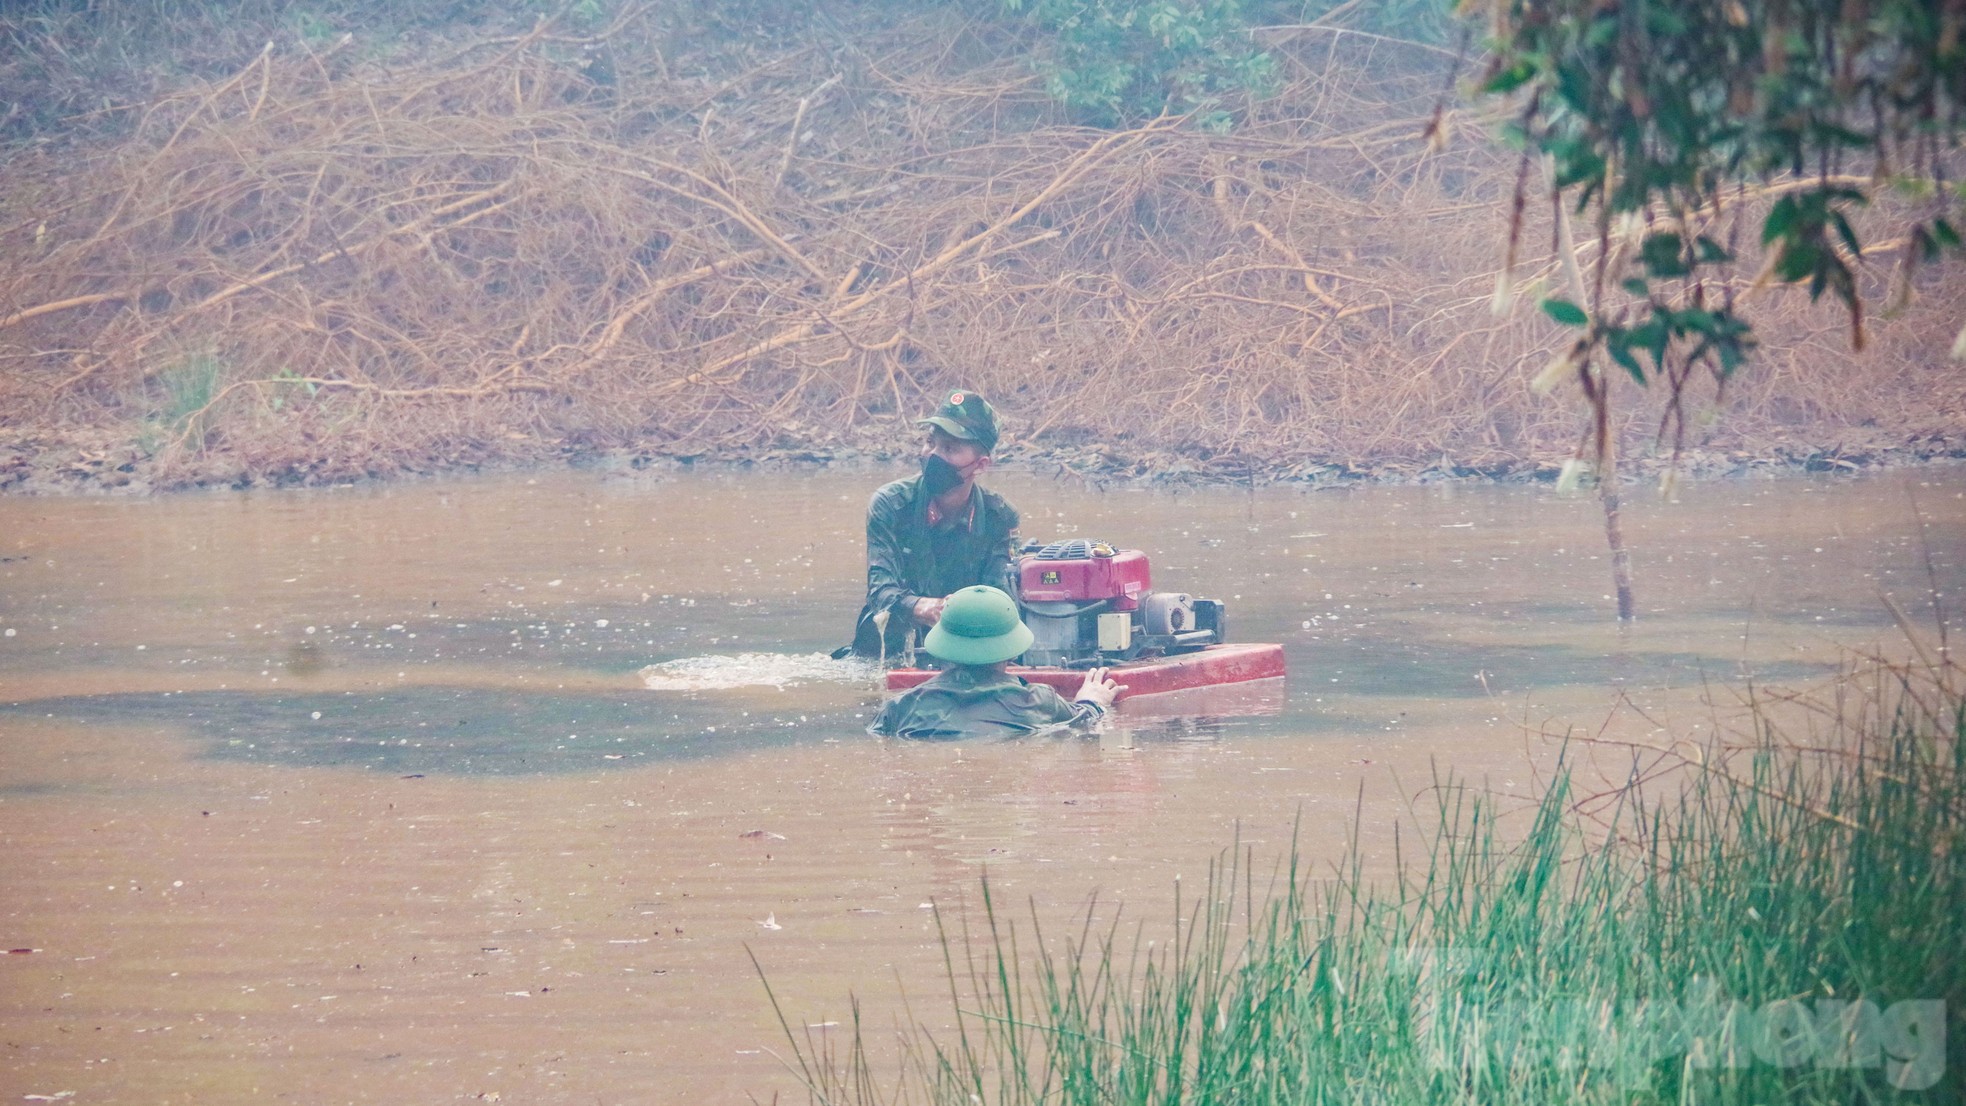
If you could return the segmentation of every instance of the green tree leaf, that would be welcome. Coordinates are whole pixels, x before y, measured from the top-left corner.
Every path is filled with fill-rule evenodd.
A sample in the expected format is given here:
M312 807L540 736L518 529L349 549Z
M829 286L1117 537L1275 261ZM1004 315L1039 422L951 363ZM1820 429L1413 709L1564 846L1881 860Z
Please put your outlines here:
M1541 301L1540 308L1552 319L1563 326L1580 327L1588 325L1589 317L1583 309L1566 299L1551 297Z
M1635 381L1643 387L1647 382L1647 378L1640 364L1631 351L1631 336L1629 331L1619 330L1606 334L1606 351L1615 362L1624 368Z
M1691 270L1682 257L1682 242L1676 234L1659 232L1647 235L1641 246L1641 262L1654 277L1663 278L1686 276Z
M1800 215L1800 208L1793 196L1786 195L1779 198L1764 218L1761 238L1761 242L1765 246L1787 236Z

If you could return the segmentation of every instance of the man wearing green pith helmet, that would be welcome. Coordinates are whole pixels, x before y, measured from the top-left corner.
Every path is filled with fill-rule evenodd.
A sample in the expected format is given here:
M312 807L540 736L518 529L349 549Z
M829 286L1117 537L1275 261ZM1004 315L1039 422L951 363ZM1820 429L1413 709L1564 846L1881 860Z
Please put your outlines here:
M947 596L938 621L925 637L924 646L930 653L954 665L885 704L870 729L888 736L935 739L1013 735L1063 725L1091 725L1104 715L1123 686L1112 681L1104 668L1091 669L1071 703L1047 685L1029 683L1007 672L1008 663L1030 647L1034 635L1021 621L1014 599L997 588L973 585Z
M1004 584L1010 567L1018 522L1017 512L1001 496L977 486L977 480L991 465L999 434L994 408L974 391L958 389L948 393L934 413L918 422L926 428L921 473L883 486L872 496L867 517L867 590L850 649L855 655L898 663L923 632L937 623L944 597L966 586Z

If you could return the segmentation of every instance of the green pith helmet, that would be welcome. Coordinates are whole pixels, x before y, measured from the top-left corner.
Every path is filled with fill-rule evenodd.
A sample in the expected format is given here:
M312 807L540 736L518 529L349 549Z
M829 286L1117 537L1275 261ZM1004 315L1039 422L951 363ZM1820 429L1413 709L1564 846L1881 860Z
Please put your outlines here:
M1032 645L1034 634L1021 621L1015 601L1003 591L993 587L978 585L962 589L947 597L940 619L925 637L924 647L935 656L957 664L987 665L1010 660L1024 653Z
M917 421L921 425L934 426L957 438L975 442L984 454L992 454L999 438L999 432L993 407L976 392L959 389L948 394L935 414Z

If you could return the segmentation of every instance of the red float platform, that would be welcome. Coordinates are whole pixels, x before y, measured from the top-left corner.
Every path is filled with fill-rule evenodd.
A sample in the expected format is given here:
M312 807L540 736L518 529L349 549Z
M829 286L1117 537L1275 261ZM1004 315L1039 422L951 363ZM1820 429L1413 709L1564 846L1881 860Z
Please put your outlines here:
M1245 682L1283 676L1286 670L1282 645L1270 643L1229 643L1210 646L1195 652L1128 662L1109 667L1111 677L1126 688L1117 695L1117 702L1136 697L1193 688ZM1007 671L1032 683L1047 684L1069 699L1085 681L1085 671L1052 667L1026 667L1013 665ZM934 677L934 670L901 668L887 672L887 690L902 691Z

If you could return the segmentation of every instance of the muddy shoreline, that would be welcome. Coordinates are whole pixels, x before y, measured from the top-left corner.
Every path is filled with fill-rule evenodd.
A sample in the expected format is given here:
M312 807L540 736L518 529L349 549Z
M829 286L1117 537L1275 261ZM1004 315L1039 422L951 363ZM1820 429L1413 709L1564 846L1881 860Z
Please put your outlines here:
M843 469L889 470L913 460L912 445L869 442L688 451L655 448L594 450L563 442L545 450L465 449L451 459L418 464L395 459L375 467L324 459L259 470L225 454L159 459L128 442L18 433L0 439L0 494L146 496L205 490L334 486L494 473L527 473L573 468L607 473ZM1008 445L999 451L999 465L1076 481L1163 486L1223 487L1292 484L1314 487L1455 482L1510 484L1554 483L1564 467L1563 457L1413 460L1400 458L1369 460L1262 457L1236 451L1207 455L1102 445ZM1689 447L1675 460L1665 448L1627 454L1621 461L1624 483L1656 483L1671 469L1682 479L1699 481L1800 473L1845 473L1955 462L1966 459L1966 434L1846 436L1820 443L1784 440L1747 445ZM897 443L909 437L897 429Z

